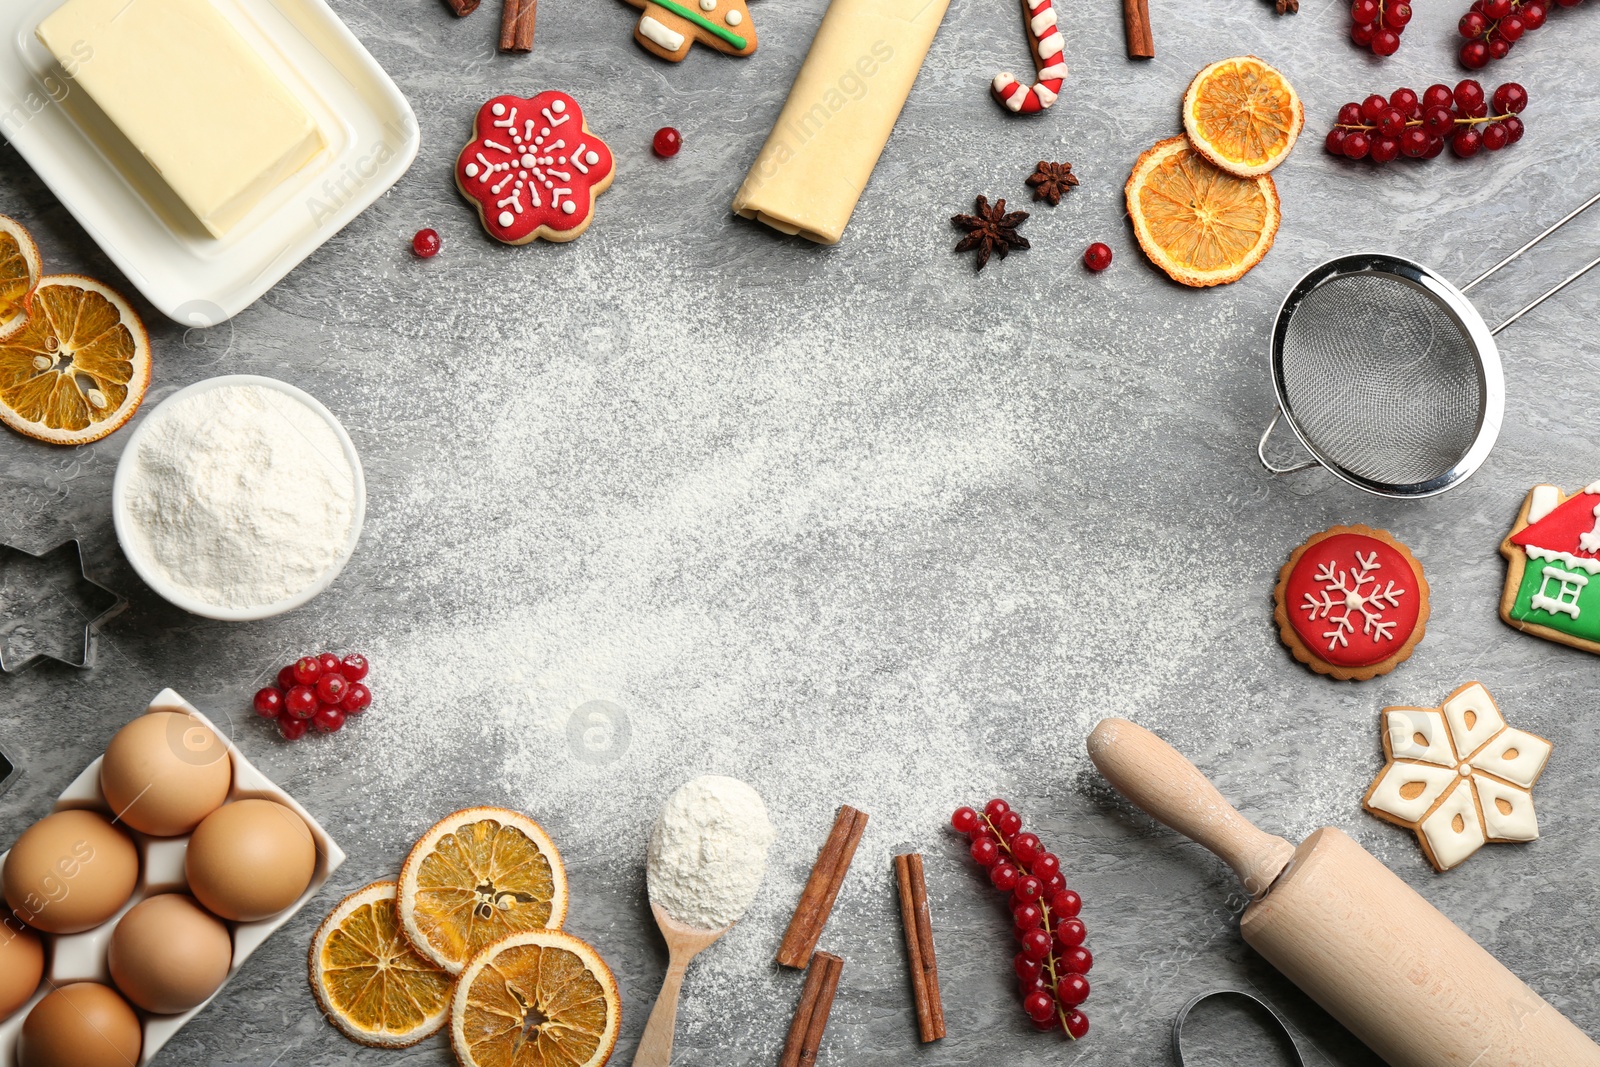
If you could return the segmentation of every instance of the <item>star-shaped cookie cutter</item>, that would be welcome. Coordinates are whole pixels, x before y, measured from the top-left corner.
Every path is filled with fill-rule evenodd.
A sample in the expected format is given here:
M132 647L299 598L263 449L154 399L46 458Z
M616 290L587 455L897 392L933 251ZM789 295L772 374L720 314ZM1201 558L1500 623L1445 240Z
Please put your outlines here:
M98 632L103 624L127 608L126 599L88 577L79 540L71 539L37 555L0 542L0 672L17 673L41 659L49 659L84 670L93 666ZM74 660L68 650L75 644L63 638L81 633L80 655ZM67 578L39 583L40 572L59 573Z

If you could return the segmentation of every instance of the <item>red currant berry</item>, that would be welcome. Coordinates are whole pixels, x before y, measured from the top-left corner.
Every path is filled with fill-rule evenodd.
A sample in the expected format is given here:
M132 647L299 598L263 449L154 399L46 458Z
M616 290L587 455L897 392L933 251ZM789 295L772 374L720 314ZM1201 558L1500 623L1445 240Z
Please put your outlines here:
M319 701L325 704L339 704L348 693L350 683L340 673L325 673L317 680L316 689Z
M1352 26L1351 33L1352 41L1357 45L1363 47L1369 47L1379 31L1377 23L1357 23Z
M1031 866L1035 861L1041 850L1041 844L1039 838L1031 833L1020 833L1010 843L1013 854L1018 862L1025 866Z
M1401 111L1404 116L1409 119L1419 118L1421 113L1421 103L1420 98L1416 92L1408 88L1401 88L1394 91L1389 98L1391 106Z
M1043 964L1039 961L1031 959L1023 952L1019 952L1014 958L1013 964L1015 973L1020 981L1024 983L1030 983L1037 979L1041 976Z
M1017 868L1010 864L1002 861L990 869L990 879L994 888L1002 892L1009 892L1014 889L1019 878Z
M1047 898L1052 894L1065 888L1066 882L1064 876L1058 871L1057 871L1044 880L1044 897Z
M1501 123L1490 123L1483 129L1481 134L1483 148L1489 151L1497 151L1509 145L1509 136Z
M321 668L321 673L336 673L340 671L341 665L339 658L332 653L326 652L317 657Z
M313 685L322 672L322 666L318 657L312 656L300 658L292 667L294 681L296 685L307 686Z
M1078 893L1069 889L1064 889L1053 894L1048 902L1052 913L1059 918L1067 918L1077 916L1081 910L1082 902Z
M1383 23L1386 28L1399 32L1405 28L1413 17L1413 8L1407 3L1402 2L1389 5L1384 14Z
M1462 47L1459 57L1462 64L1469 69L1477 70L1487 65L1490 60L1490 47L1484 40L1475 40L1467 43Z
M976 811L970 807L964 806L957 809L952 815L951 824L956 831L962 834L968 834L979 826L979 817Z
M1451 141L1451 148L1456 155L1461 158L1469 158L1477 154L1482 146L1482 137L1475 129L1465 128L1455 133Z
M354 682L363 680L369 672L369 663L366 657L357 653L352 653L344 656L340 661L339 671L349 681Z
M1546 5L1529 0L1522 5L1518 13L1523 23L1525 32L1538 30L1544 26L1548 16L1548 10Z
M992 867L998 862L1000 855L998 845L991 839L985 837L972 842L970 849L971 856L980 866L986 869Z
M1080 946L1069 949L1060 956L1060 963L1068 973L1086 974L1092 969L1093 957L1089 950Z
M1522 112L1528 104L1528 93L1519 83L1504 83L1496 89L1493 98L1494 110L1496 114L1517 114Z
M1062 1005L1070 1008L1083 1004L1090 994L1090 983L1082 974L1068 974L1059 981L1056 990L1056 996Z
M1510 43L1514 43L1522 37L1526 30L1526 25L1523 19L1517 14L1512 14L1501 20L1498 27L1498 32L1503 39Z
M1086 249L1084 255L1084 264L1090 271L1097 272L1104 271L1111 265L1113 257L1112 249L1107 245L1101 242L1094 242Z
M1409 158L1421 158L1428 148L1433 139L1422 127L1413 127L1408 129L1401 139L1401 152Z
M1374 163L1383 164L1390 162L1397 158L1400 153L1400 142L1397 138L1381 137L1373 140L1369 153L1369 157Z
M1570 8L1578 6L1583 0L1557 0L1560 6Z
M1456 105L1464 110L1485 102L1485 94L1481 84L1477 81L1472 79L1465 79L1458 83L1453 92L1453 98Z
M253 707L258 715L268 718L277 718L283 710L283 693L275 687L267 687L258 691L253 698Z
M1390 107L1379 117L1376 123L1378 133L1381 137L1390 138L1398 138L1404 131L1406 127L1406 117L1398 108Z
M1032 993L1039 992L1049 995L1052 990L1048 980L1042 973L1029 981L1019 979L1018 984L1019 995L1025 998Z
M989 801L985 806L984 812L991 820L996 819L1001 815L1010 810L1010 805L1002 799L995 798Z
M315 713L319 704L314 687L306 685L299 685L290 689L284 698L283 715L302 720L310 719Z
M1345 156L1353 160L1358 160L1366 157L1370 149L1370 138L1362 132L1352 132L1345 139L1343 147Z
M279 671L276 679L278 688L286 690L293 687L297 682L294 673L295 667L294 663L284 667Z
M1390 106L1386 97L1378 94L1371 94L1363 101L1361 107L1363 118L1369 123L1374 123Z
M1045 852L1038 855L1031 866L1032 872L1042 879L1048 879L1051 875L1059 873L1061 865L1060 858L1051 853Z
M426 228L418 231L414 236L412 243L414 254L421 258L430 258L438 254L442 246L440 235L434 229Z
M1043 893L1043 882L1035 876L1028 875L1019 878L1014 890L1014 896L1016 900L1029 903L1037 901Z
M317 732L330 733L340 730L344 724L346 717L344 712L336 706L330 705L323 705L316 712L311 721Z
M1378 0L1353 0L1351 7L1351 15L1354 22L1359 23L1370 23L1375 21L1379 18L1381 9Z
M1420 158L1427 160L1438 157L1444 150L1447 138L1442 137L1438 137L1430 140L1429 146Z
M1029 930L1020 940L1023 954L1030 959L1041 961L1050 954L1052 944L1051 935L1042 929Z
M1036 1031L1048 1033L1057 1029L1058 1025L1058 1021L1056 1017L1052 1016L1043 1020L1029 1020L1030 1024Z
M1436 83L1425 90L1422 96L1422 103L1424 108L1441 106L1450 107L1454 105L1454 93L1450 86Z
M1488 42L1489 58L1496 60L1504 59L1511 49L1511 43L1504 38L1496 36Z
M1020 832L1022 825L1022 817L1014 811L1007 811L999 816L995 821L996 828L1004 839L1009 842Z
M1397 52L1400 46L1400 35L1392 29L1384 29L1377 32L1373 38L1371 44L1372 51L1377 55L1385 57L1393 55Z
M1073 1040L1083 1039L1089 1031L1089 1020L1081 1011L1073 1010L1067 1014L1063 1024L1066 1031Z
M344 699L340 702L341 709L345 711L347 715L363 713L371 702L371 692L363 683L350 683Z
M1513 116L1504 120L1499 124L1506 130L1508 137L1508 144L1515 144L1521 139L1525 131L1524 124L1520 118Z
M1360 104L1351 102L1345 105L1340 109L1337 120L1337 124L1343 126L1356 126L1364 123Z
M1023 1001L1023 1011L1032 1019L1036 1021L1049 1019L1053 1017L1055 1009L1055 1004L1053 999L1048 993L1037 991L1027 995Z
M1488 21L1482 14L1475 11L1469 11L1459 20L1458 29L1461 36L1470 40L1481 37L1488 30Z
M1071 949L1082 945L1086 938L1086 926L1079 918L1067 918L1058 923L1054 932L1063 949Z
M1513 0L1484 0L1483 14L1491 21L1501 20L1511 13L1513 9Z
M277 721L279 732L286 740L295 741L303 737L308 730L310 725L307 720L283 714Z
M1014 903L1013 910L1014 925L1019 937L1024 933L1032 929L1039 928L1043 917L1042 909L1035 903Z
M1327 152L1336 156L1344 157L1344 142L1347 136L1347 131L1339 127L1329 131L1325 141L1325 148Z
M1428 107L1425 112L1420 129L1427 135L1437 137L1453 131L1455 124L1455 114L1450 108L1441 106Z
M658 157L665 158L670 158L676 155L681 147L681 136L678 130L672 127L663 127L656 132L653 138L652 145L653 150Z

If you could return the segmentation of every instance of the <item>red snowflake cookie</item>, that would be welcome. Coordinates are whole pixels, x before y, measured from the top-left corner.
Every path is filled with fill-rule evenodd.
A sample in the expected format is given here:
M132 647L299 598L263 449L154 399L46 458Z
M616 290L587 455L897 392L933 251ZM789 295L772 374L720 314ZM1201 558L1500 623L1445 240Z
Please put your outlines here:
M1361 526L1337 527L1321 532L1296 549L1282 569L1274 594L1280 636L1299 661L1321 674L1347 680L1364 680L1390 671L1409 656L1423 635L1429 612L1429 588L1418 560L1387 532Z
M477 113L474 139L459 153L455 173L457 187L477 209L482 224L492 237L507 244L525 244L539 238L557 242L569 241L580 235L592 221L596 197L610 186L615 174L615 160L608 146L588 129L580 107L572 97L559 91L546 91L528 99L503 94L486 102Z

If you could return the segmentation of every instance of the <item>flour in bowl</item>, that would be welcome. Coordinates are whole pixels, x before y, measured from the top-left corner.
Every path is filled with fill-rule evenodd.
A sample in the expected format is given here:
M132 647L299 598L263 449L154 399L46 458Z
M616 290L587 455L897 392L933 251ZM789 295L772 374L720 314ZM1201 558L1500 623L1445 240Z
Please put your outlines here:
M196 392L161 405L147 417L122 491L129 520L128 549L159 576L206 605L234 609L263 607L302 592L322 578L339 561L349 540L358 504L357 478L338 436L319 413L291 395L264 386L239 384Z
M765 872L767 852L776 835L761 797L751 786L733 778L710 775L690 780L669 797L655 826L649 844L647 879L650 900L680 922L699 929L719 929L739 919L753 900Z

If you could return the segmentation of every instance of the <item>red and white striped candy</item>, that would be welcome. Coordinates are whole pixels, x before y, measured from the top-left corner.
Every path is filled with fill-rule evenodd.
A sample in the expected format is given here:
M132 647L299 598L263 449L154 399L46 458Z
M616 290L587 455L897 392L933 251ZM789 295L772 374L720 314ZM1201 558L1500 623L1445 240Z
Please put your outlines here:
M1048 108L1056 101L1068 70L1064 62L1064 39L1057 24L1057 16L1051 0L1024 0L1024 7L1028 14L1028 33L1036 61L1037 77L1033 86L1022 85L1012 73L1001 73L995 77L991 89L995 98L1011 111L1026 114L1036 113Z

